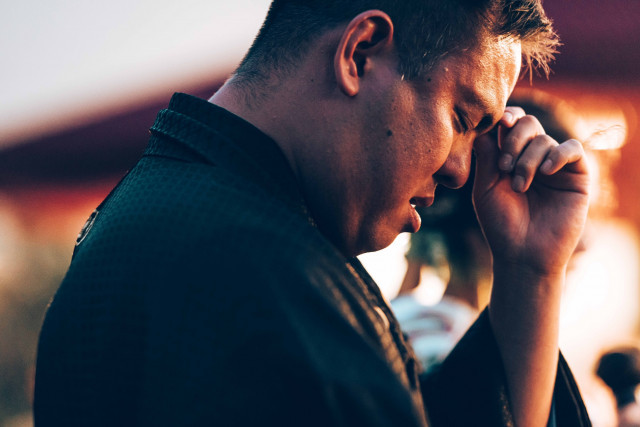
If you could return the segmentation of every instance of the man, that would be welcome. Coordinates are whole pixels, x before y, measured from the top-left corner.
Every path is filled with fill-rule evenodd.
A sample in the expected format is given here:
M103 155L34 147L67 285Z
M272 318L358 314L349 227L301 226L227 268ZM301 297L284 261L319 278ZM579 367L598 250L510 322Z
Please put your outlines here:
M536 119L505 105L520 70L522 52L527 62L546 61L557 42L538 1L309 1L275 0L256 41L233 77L207 102L177 94L155 122L146 154L91 217L80 236L70 269L47 314L40 338L34 409L36 423L84 424L347 425L538 425L589 422L565 364L558 364L557 313L565 266L579 236L587 208L587 173L581 145L574 140L559 144L546 136ZM494 257L494 290L490 305L435 376L418 381L419 368L380 292L354 256L388 246L401 231L415 232L421 224L414 207L430 205L436 184L459 188L467 178L473 146L478 157L475 204ZM486 133L499 123L500 142Z

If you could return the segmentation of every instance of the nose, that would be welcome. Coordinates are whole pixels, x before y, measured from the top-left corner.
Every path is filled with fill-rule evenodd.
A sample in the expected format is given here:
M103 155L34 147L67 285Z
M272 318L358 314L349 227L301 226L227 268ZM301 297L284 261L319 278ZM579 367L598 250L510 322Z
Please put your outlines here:
M437 183L445 186L449 188L456 189L462 187L465 183L470 175L472 159L472 153L470 149L468 152L455 153L451 153L445 162L437 172L434 177Z

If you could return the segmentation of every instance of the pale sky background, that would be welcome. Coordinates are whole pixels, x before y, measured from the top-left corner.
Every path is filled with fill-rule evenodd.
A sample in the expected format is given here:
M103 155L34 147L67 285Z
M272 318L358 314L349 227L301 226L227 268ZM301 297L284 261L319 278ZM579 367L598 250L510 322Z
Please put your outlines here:
M232 69L249 46L268 10L269 0L45 0L0 0L0 147L24 132L35 132L41 126L61 126L68 116L98 114L100 109L111 108L162 86L192 78L196 80L210 73Z

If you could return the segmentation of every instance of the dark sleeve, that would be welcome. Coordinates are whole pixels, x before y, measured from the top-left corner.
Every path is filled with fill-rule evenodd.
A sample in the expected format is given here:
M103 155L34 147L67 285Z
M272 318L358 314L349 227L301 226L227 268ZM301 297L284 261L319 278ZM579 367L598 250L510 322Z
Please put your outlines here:
M504 369L497 345L490 326L487 309L485 310L442 364L421 378L424 399L430 422L433 427L444 426L448 427L478 425L478 420L482 420L482 425L493 426L515 426L509 403ZM555 422L558 427L573 426L591 426L582 398L572 374L564 358L560 355L554 394Z

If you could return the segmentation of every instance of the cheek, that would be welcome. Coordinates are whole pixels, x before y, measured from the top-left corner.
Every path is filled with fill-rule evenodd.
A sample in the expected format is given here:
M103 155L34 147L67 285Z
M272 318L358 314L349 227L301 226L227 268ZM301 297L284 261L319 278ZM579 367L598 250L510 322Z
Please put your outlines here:
M422 139L421 137L420 153L424 166L428 168L428 172L432 175L444 164L451 150L455 135L451 113L452 109L448 102L444 101L424 109L420 128Z
M445 164L452 150L453 136L451 127L445 125L440 121L426 132L420 149L419 156L416 156L420 163L420 168L424 176L431 177Z
M408 102L405 97L405 101L393 105L394 114L384 130L387 134L385 147L377 147L376 153L383 161L378 170L375 180L379 185L390 193L406 198L406 193L412 193L409 197L413 197L418 189L423 189L429 184L429 180L445 163L451 149L453 138L453 124L449 106L445 103L436 105L422 102Z

